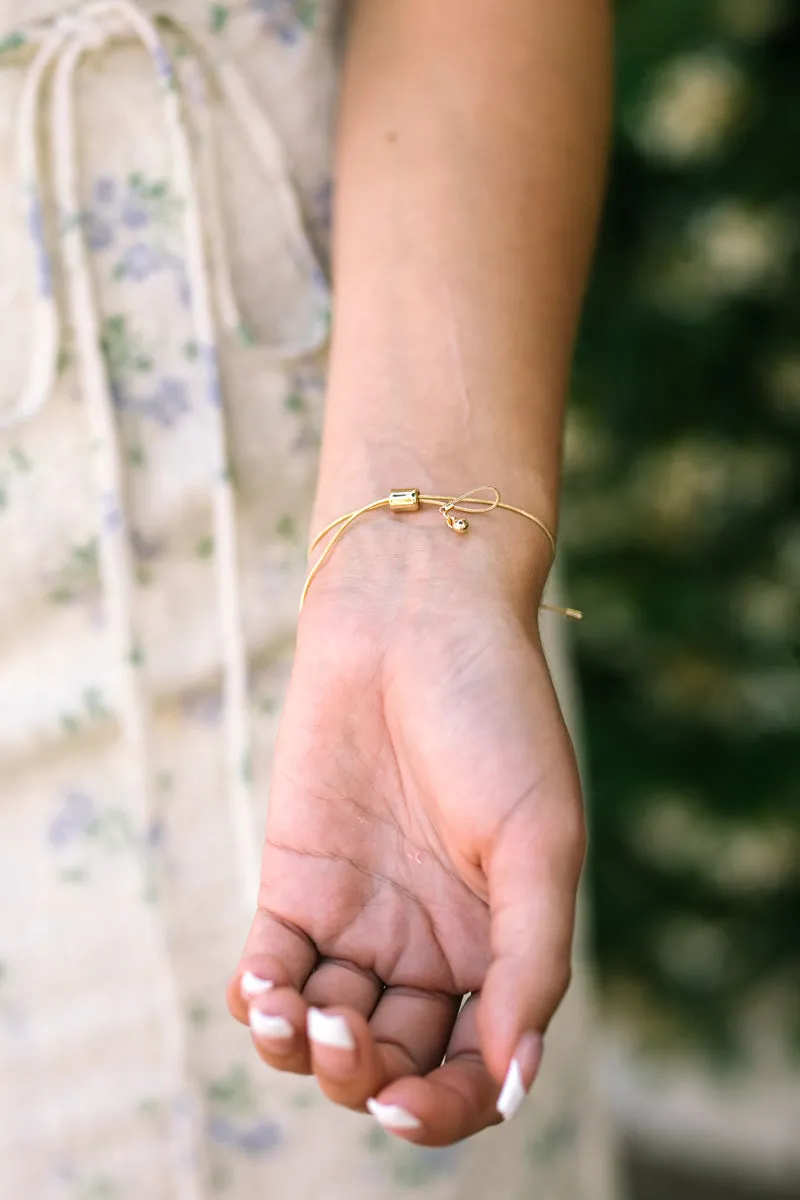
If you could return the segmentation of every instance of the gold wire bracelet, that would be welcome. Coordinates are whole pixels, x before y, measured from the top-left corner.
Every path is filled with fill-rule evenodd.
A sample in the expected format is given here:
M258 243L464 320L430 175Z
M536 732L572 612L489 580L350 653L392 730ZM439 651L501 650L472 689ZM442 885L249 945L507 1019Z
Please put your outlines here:
M513 512L527 519L539 528L547 539L554 558L556 549L555 538L543 521L521 508L502 502L499 490L491 485L483 485L456 497L422 495L417 488L391 490L387 496L337 518L315 536L309 548L310 554L328 534L334 534L308 573L301 596L300 609L304 606L311 584L348 528L361 516L385 507L398 514L418 512L424 504L436 506L450 529L459 534L466 534L471 526L465 517L456 517L453 513L482 514L498 508ZM579 610L543 604L541 608L580 621L583 615ZM491 498L479 497L480 492L491 492Z

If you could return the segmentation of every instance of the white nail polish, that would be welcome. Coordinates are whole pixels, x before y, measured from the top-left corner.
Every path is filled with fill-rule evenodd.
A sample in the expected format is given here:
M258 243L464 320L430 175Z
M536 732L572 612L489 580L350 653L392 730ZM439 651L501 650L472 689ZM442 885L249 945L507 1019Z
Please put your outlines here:
M511 1119L519 1109L527 1094L524 1084L520 1064L515 1057L510 1065L497 1102L497 1110L505 1120Z
M272 981L264 979L249 971L242 974L240 986L242 993L247 997L252 997L261 995L273 989L274 985Z
M383 1104L371 1098L366 1101L367 1109L382 1126L389 1130L409 1130L421 1128L421 1121L412 1114L398 1105Z
M308 1037L313 1041L321 1045L340 1049L351 1050L355 1049L355 1041L352 1033L343 1017L336 1015L331 1015L315 1008L309 1008L307 1022Z
M249 1014L249 1021L251 1030L257 1037L280 1039L289 1039L295 1035L295 1029L284 1016L266 1014L255 1008L251 1008Z

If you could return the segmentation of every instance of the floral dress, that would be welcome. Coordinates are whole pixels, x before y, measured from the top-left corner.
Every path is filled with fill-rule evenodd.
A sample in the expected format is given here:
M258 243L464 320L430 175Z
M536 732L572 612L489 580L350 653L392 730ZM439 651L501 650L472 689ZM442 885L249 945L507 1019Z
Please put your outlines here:
M180 0L160 5L122 0L0 0L0 823L0 1194L6 1200L250 1200L254 1197L475 1197L608 1200L613 1194L606 1133L587 1080L587 1003L581 973L552 1029L542 1081L523 1113L508 1126L442 1151L415 1148L385 1134L371 1119L333 1107L308 1079L268 1071L225 1009L224 988L250 918L276 724L290 667L320 433L330 302L325 266L339 17L333 0Z

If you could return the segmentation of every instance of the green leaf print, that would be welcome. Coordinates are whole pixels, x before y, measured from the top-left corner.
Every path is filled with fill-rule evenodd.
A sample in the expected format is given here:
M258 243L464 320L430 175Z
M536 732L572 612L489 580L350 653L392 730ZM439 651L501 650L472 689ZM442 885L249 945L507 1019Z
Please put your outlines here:
M568 1115L558 1119L552 1120L526 1142L526 1154L532 1165L537 1166L545 1165L564 1152L575 1140L576 1132L574 1119Z
M78 735L81 730L81 721L76 715L69 713L62 713L60 717L60 724L63 731L67 736L73 737Z
M210 1012L207 1006L200 1004L192 1004L188 1010L188 1020L195 1027L199 1028L207 1024L210 1017Z
M147 1118L157 1118L164 1115L164 1105L162 1101L153 1097L148 1097L139 1102L136 1109L138 1115Z
M4 455L0 456L0 511L9 506L11 501L11 493L15 480L31 471L32 467L31 461L22 449L17 446L11 446Z
M112 381L118 381L128 374L140 374L152 371L154 364L153 357L146 349L140 336L130 329L126 317L118 314L105 319L101 334L101 347Z
M73 867L71 868L64 868L60 873L59 878L65 883L75 885L80 885L87 882L89 876L87 868L81 867Z
M212 3L210 11L210 29L213 34L220 35L225 29L231 16L230 9L227 5L216 3Z
M213 1166L211 1173L210 1180L212 1191L217 1192L222 1192L228 1189L232 1185L233 1179L233 1172L229 1165L224 1163L218 1163Z
M365 1139L366 1145L370 1152L382 1152L390 1149L390 1137L382 1128L374 1127L368 1132Z
M306 30L311 31L314 27L317 16L317 0L297 0L296 11L299 22Z
M59 605L69 603L93 590L98 580L98 540L94 538L85 543L74 546L70 551L67 560L54 574L47 597L49 603Z
M297 534L297 529L296 524L291 516L285 515L279 519L276 529L278 536L286 540L294 540Z
M139 668L144 665L145 659L143 648L139 644L134 644L131 648L128 655L128 660L132 666Z
M137 840L130 817L123 809L110 809L90 823L87 829L88 836L97 839L106 851L110 853L118 853L136 845Z
M241 345L246 348L250 348L255 345L256 339L254 331L245 321L241 321L237 326L236 335Z
M0 56L20 49L27 44L27 36L21 31L15 31L0 40Z
M417 1154L409 1153L407 1157L400 1158L392 1164L391 1174L395 1182L401 1186L412 1188L419 1188L429 1181L433 1173L430 1164Z
M168 770L161 770L156 777L156 786L159 793L163 796L165 796L172 792L174 788L174 773Z
M32 468L32 464L26 453L20 447L12 446L8 450L9 458L19 474L28 474Z
M250 1077L246 1069L240 1064L235 1064L226 1075L210 1082L207 1088L207 1097L209 1102L231 1113L240 1114L251 1114L255 1112L257 1104Z
M91 687L86 690L84 694L84 704L89 717L94 720L104 720L108 718L110 714L110 710L99 688L95 687Z
M97 1177L83 1186L79 1191L76 1200L113 1200L121 1194L117 1184L105 1177Z
M169 181L165 178L148 179L144 173L136 171L129 176L128 185L154 224L169 227L173 227L184 209L184 203L171 189Z

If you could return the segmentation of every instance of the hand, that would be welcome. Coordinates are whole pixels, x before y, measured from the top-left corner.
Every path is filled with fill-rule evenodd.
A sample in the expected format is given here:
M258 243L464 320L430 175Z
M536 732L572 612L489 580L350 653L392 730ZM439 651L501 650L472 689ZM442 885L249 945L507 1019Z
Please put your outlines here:
M394 1133L422 1145L447 1145L501 1120L496 1106L503 1082L510 1073L501 1108L509 1117L534 1079L547 1025L568 985L576 890L585 848L583 815L575 763L527 600L512 599L481 557L482 538L468 547L439 527L409 533L417 548L414 563L403 557L405 544L376 548L371 530L350 533L315 582L301 621L295 665L278 738L257 914L229 989L229 1009L251 1028L259 1055L277 1070L314 1074L329 1099L360 1112L368 1107Z

